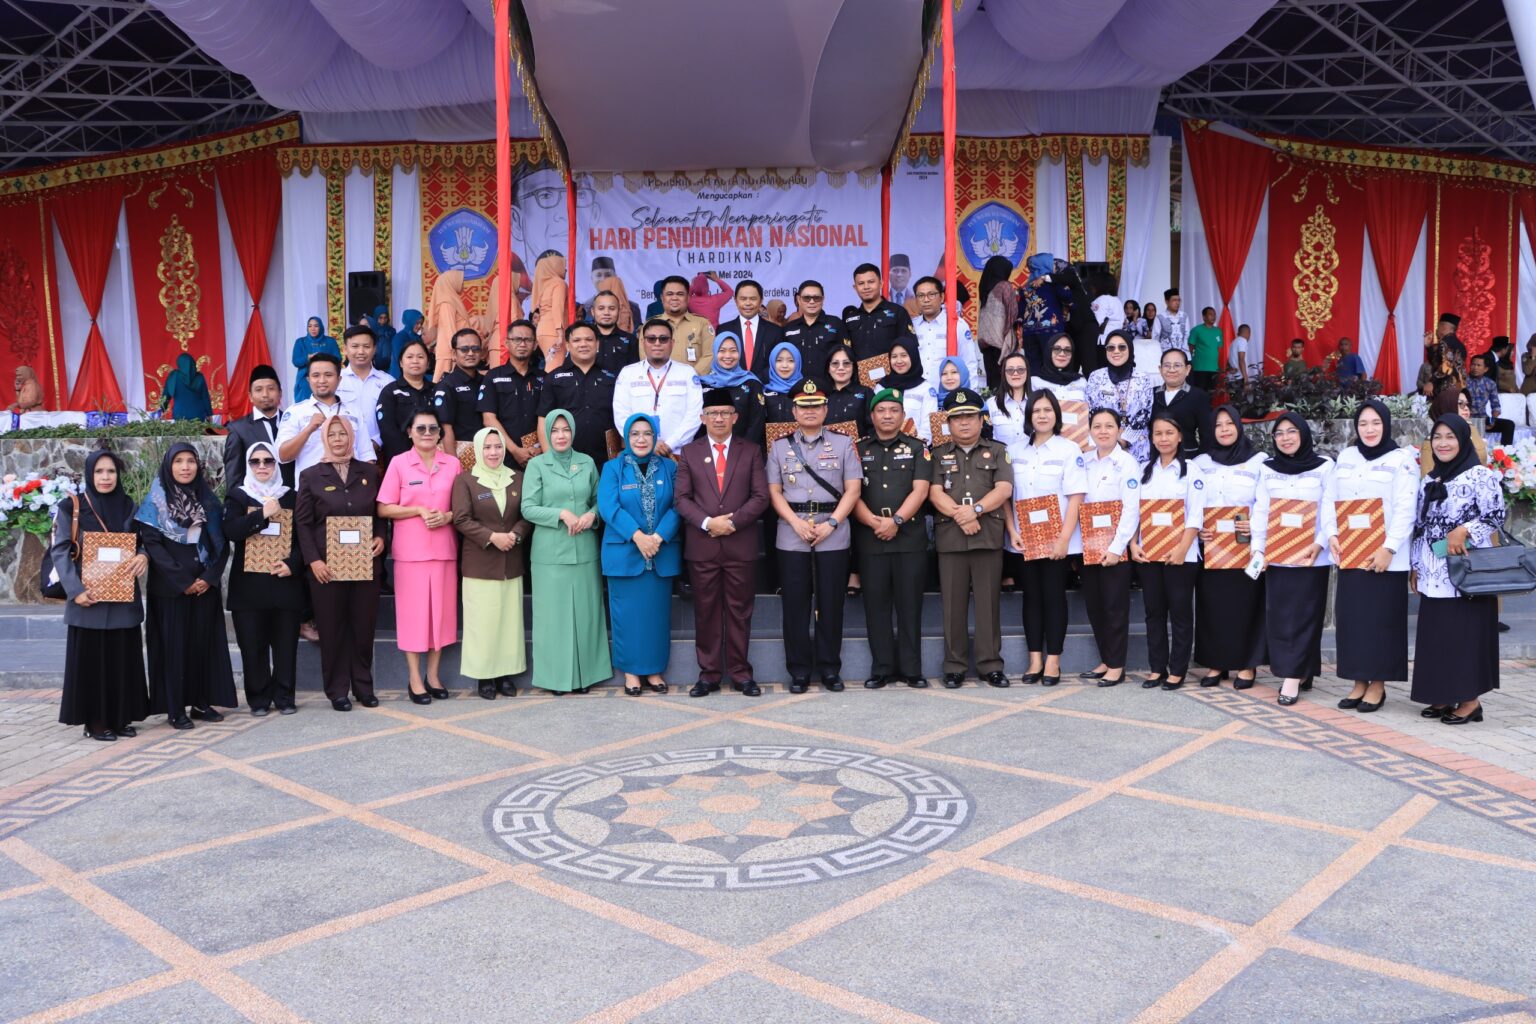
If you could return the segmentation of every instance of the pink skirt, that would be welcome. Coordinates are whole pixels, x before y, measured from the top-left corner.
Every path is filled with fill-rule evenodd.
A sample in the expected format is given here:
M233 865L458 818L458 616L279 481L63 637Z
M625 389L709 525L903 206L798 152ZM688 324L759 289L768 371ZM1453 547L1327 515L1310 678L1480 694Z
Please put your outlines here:
M422 653L443 648L457 642L457 569L455 561L397 561L393 562L397 645L401 651Z

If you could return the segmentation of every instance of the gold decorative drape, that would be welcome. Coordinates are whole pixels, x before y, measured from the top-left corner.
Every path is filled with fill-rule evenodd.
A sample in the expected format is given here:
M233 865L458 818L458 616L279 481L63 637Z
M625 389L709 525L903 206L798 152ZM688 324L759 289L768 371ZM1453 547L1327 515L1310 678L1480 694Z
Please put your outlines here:
M344 186L346 171L338 166L326 171L325 183L327 328L338 340L346 327L345 214Z
M1074 263L1086 260L1086 240L1084 178L1082 155L1075 157L1069 156L1064 160L1065 167L1067 198L1068 259Z
M373 172L374 200L374 269L384 274L387 283L392 283L392 169L378 168Z

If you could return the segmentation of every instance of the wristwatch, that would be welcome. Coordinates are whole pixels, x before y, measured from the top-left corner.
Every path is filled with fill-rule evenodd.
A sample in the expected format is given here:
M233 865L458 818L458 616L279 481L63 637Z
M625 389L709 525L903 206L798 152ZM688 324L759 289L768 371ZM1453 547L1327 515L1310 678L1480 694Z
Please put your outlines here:
M977 517L984 515L986 511L983 505L979 502L972 507Z
M840 522L835 515L828 516L827 522L831 524L836 529L840 526Z
M891 515L892 522L899 527L903 525L906 520L898 513Z

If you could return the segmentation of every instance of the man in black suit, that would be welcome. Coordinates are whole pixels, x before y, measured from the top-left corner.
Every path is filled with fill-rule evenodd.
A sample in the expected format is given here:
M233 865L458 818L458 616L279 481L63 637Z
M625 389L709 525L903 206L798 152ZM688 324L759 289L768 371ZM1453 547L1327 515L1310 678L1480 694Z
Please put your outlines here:
M249 395L253 412L228 424L224 453L224 463L226 487L232 489L244 480L247 448L251 444L262 440L272 444L275 452L282 394L280 381L273 366L262 364L253 369L249 383ZM294 462L280 463L283 483L294 488Z
M1166 408L1179 423L1183 438L1183 450L1190 459L1196 457L1212 442L1214 420L1210 395L1202 389L1188 384L1187 379L1190 373L1190 360L1182 349L1172 348L1162 354L1160 369L1165 385L1154 393L1153 412Z
M761 315L763 293L761 285L753 279L744 279L735 288L734 299L738 314L737 318L720 323L717 333L730 331L743 340L742 364L761 382L766 383L768 379L770 354L775 346L784 340L783 328Z

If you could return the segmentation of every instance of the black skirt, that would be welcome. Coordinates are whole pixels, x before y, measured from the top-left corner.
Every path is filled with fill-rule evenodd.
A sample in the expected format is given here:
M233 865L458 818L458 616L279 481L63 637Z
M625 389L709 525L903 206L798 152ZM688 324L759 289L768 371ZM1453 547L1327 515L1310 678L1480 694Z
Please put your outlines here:
M1308 679L1321 673L1321 639L1324 627L1330 566L1291 567L1275 566L1266 570L1266 638L1270 666L1273 674L1282 678Z
M1408 592L1406 571L1377 573L1367 570L1339 570L1335 603L1337 658L1337 674L1341 679L1371 681L1406 681L1408 677Z
M1239 670L1264 664L1267 659L1265 636L1265 576L1253 581L1242 569L1204 570L1198 583L1195 661L1204 667L1222 670Z
M1450 705L1476 698L1490 690L1499 688L1499 654L1497 597L1421 598L1419 603L1411 693L1411 700L1424 704Z
M147 643L149 676L151 681L151 713L176 716L189 707L238 707L234 684L220 590L213 587L200 596L149 594L147 606Z
M66 660L59 721L67 725L99 724L111 729L143 720L149 712L141 628L135 626L118 629L94 629L70 626L67 632Z

